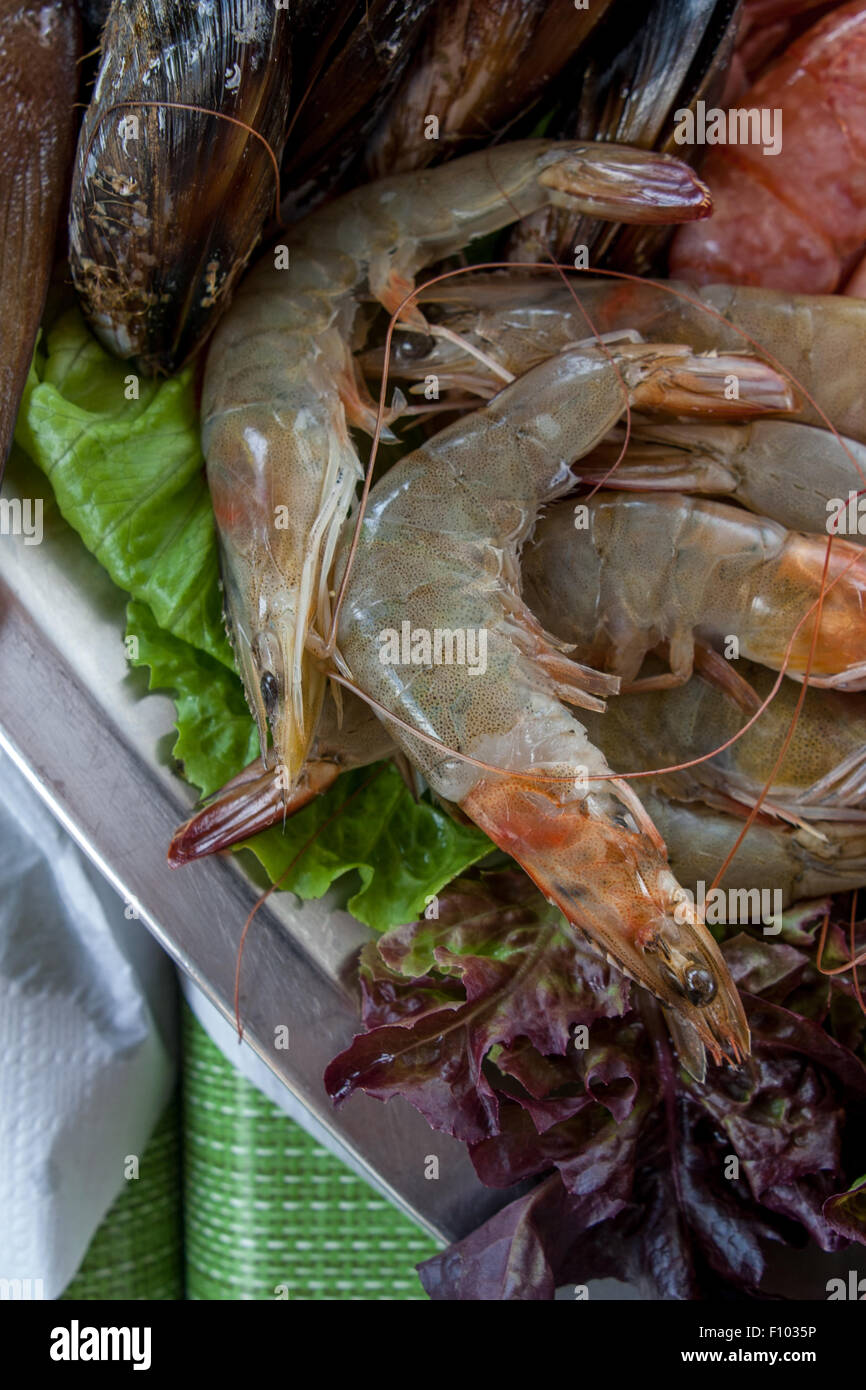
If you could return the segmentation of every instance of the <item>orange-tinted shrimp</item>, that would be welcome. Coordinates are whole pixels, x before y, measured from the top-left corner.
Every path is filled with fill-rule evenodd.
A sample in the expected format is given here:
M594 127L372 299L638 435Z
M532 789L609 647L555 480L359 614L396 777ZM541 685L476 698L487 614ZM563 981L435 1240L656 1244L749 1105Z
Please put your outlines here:
M776 523L722 503L671 493L602 493L578 503L559 504L546 515L522 558L526 600L565 642L575 643L580 659L634 682L648 653L664 643L669 651L670 674L645 678L646 689L681 683L691 675L697 642L719 648L736 642L736 653L802 681L808 665L810 684L844 690L866 690L866 552L848 542L834 538L826 579L823 573L829 537L790 532ZM806 617L825 590L815 650L811 652L815 615Z

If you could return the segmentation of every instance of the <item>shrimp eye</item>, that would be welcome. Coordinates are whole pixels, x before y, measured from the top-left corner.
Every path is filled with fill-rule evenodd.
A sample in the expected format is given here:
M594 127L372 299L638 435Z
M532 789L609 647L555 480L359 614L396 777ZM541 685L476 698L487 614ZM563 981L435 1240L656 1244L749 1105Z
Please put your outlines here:
M397 355L402 359L408 361L418 360L428 355L436 344L432 336L414 333L403 335L397 345Z
M708 1004L716 996L717 984L710 972L705 969L692 966L685 973L685 992L689 1002L696 1006Z
M265 671L260 678L260 688L266 711L269 718L273 717L279 697L279 681L272 671Z

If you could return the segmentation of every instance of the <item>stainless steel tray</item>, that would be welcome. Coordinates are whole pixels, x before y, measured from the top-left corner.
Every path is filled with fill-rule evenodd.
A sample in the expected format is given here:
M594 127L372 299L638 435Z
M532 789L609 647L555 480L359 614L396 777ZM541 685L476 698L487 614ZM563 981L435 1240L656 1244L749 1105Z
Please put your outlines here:
M0 537L0 740L64 826L122 896L136 905L143 922L227 1018L231 1016L237 939L259 891L237 856L220 857L172 872L164 857L172 830L187 815L195 794L170 769L174 706L166 696L146 693L146 673L129 668L123 643L125 598L58 514L45 478L18 456L11 463L3 495L43 499L44 537L38 546L8 534ZM246 1040L306 1108L351 1153L377 1187L434 1235L449 1241L471 1230L508 1199L481 1186L460 1143L431 1131L420 1115L399 1099L385 1105L358 1094L336 1111L324 1092L322 1076L327 1063L359 1031L354 958L368 931L326 900L299 905L290 894L274 894L259 912L244 957L243 1012ZM439 1155L439 1180L424 1179L425 1156ZM289 1050L272 1047L278 1025L289 1027Z

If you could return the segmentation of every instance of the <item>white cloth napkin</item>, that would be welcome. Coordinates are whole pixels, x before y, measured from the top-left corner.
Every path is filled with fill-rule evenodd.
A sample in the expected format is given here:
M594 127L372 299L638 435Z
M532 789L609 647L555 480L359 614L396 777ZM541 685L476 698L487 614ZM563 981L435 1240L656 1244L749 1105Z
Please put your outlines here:
M126 1181L131 1157L140 1157L175 1085L177 1055L177 975L169 959L139 920L125 918L123 901L66 833L9 757L0 751L0 1208L0 1298L58 1298L77 1271L95 1231ZM183 992L204 1029L235 1067L315 1139L369 1181L371 1177L285 1087L247 1044L239 1045L234 1028L190 981L182 977Z
M57 1298L73 1277L102 1218L127 1181L171 1095L176 1077L176 979L171 962L138 920L126 920L123 902L67 835L8 756L0 752L0 1191L0 1298Z

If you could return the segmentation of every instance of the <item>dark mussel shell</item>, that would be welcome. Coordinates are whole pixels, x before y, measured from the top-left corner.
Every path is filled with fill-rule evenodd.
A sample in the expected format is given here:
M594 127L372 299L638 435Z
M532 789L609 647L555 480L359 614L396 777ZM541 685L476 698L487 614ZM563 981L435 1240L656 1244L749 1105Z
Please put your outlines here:
M419 168L461 152L469 145L486 143L527 112L559 74L602 19L611 0L596 0L586 9L549 4L549 0L456 0L436 7L426 22L421 43L367 150L367 168L373 177ZM425 124L431 115L438 119L438 138L429 138Z
M563 83L561 105L547 133L560 138L610 141L668 153L692 162L699 151L674 142L675 113L702 99L712 105L722 93L736 35L739 0L653 0L636 26L633 7L618 0L568 72ZM510 257L515 260L536 260L547 252L570 262L576 245L587 245L592 264L626 269L635 274L646 273L659 258L673 228L646 226L625 227L588 217L575 220L554 207L523 221L510 242Z
M288 10L267 0L214 0L206 5L179 4L174 0L114 0L103 35L103 56L96 87L80 133L70 209L70 265L82 305L97 335L117 356L133 359L145 373L171 373L193 354L211 332L259 238L276 193L275 171L267 146L249 130L220 116L230 117L259 133L279 160L285 135L290 89L291 33ZM164 103L185 103L203 110L180 110Z
M98 34L105 23L110 9L111 0L79 0L79 6L84 24L89 32Z
M283 216L292 221L306 214L333 189L356 162L358 153L389 102L412 53L434 0L342 0L325 10L305 0L298 19L296 75L283 173L284 189Z
M0 224L4 230L0 269L0 476L10 447L17 411L29 368L54 260L57 231L68 187L69 168L74 147L74 107L77 95L80 24L75 0L34 1L0 0Z

